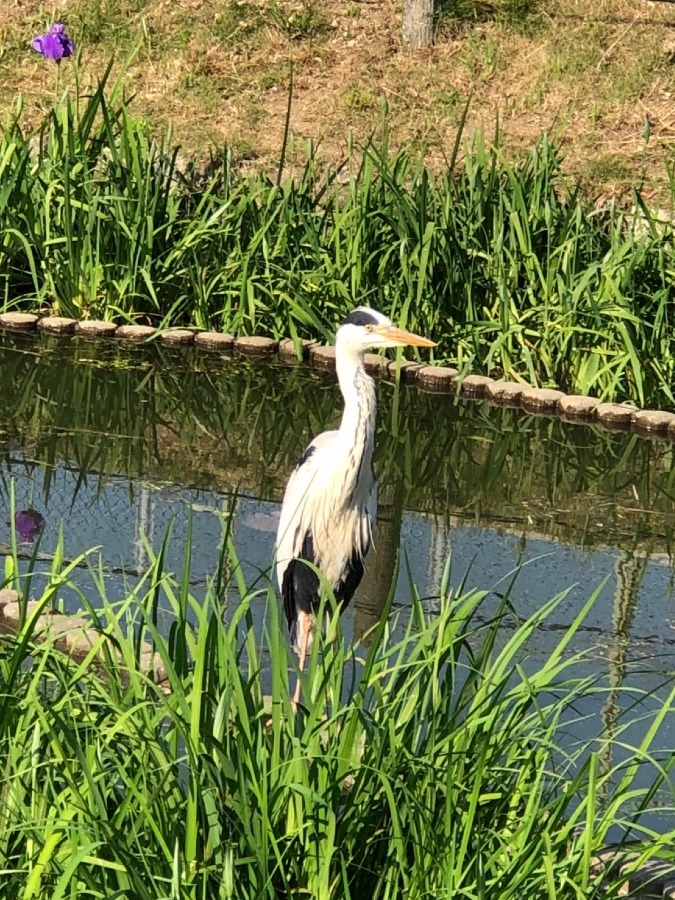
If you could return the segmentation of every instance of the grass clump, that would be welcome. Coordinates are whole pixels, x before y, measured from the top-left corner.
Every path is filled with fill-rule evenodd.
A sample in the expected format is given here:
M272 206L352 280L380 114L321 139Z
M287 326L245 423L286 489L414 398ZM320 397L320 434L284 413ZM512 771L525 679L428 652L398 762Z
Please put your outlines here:
M92 45L103 45L109 49L126 48L132 43L132 23L143 13L145 6L145 0L124 0L120 3L113 0L81 0L77 7L73 23L77 30L86 35L88 43Z
M315 0L274 0L268 3L266 16L271 25L276 28L288 37L295 40L315 37L328 27L323 12Z
M541 0L439 0L438 7L438 15L443 19L469 23L495 21L505 25L519 27L532 24L537 19L537 15L541 7Z
M275 898L305 895L320 898L489 896L558 899L601 896L600 879L591 862L613 831L619 860L630 838L646 858L671 853L674 833L657 834L642 820L669 776L652 750L673 694L644 727L645 739L612 764L612 748L625 741L629 722L616 724L616 744L601 736L591 744L560 743L561 734L578 719L577 708L604 693L597 681L573 676L580 658L569 651L588 607L570 625L549 657L534 665L524 659L524 647L562 598L547 603L530 621L514 622L507 599L496 611L481 592L450 598L444 589L437 613L428 614L415 596L409 624L397 628L383 618L366 647L347 647L340 641L316 640L304 684L304 708L294 714L289 699L289 652L272 591L243 585L232 549L226 552L204 600L189 594L189 541L184 572L177 580L162 569L163 550L125 601L109 603L101 577L95 605L84 600L101 633L86 659L77 662L58 650L54 640L34 642L35 617L28 613L18 633L0 644L0 797L0 860L6 897L131 896L141 898ZM140 660L150 643L168 676L163 688L157 686ZM59 566L58 555L41 606L54 603L69 574ZM609 873L602 896L617 896L621 878ZM162 633L156 623L168 610L170 626Z

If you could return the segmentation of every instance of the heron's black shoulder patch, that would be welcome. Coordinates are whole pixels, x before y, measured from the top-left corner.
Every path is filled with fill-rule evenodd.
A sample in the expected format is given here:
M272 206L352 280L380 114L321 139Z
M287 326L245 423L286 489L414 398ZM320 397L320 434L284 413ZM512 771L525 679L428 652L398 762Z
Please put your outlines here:
M346 317L341 324L342 326L347 325L363 326L370 325L376 326L380 324L379 320L374 316L372 314L361 309L356 309L346 316Z
M315 444L310 444L303 453L299 459L295 469L300 469L305 462L311 457L316 450Z

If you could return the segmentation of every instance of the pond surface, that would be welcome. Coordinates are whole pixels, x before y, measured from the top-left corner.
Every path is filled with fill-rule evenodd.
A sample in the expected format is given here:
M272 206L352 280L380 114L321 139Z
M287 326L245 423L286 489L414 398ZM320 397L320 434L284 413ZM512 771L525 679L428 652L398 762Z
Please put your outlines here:
M381 382L378 386L379 413L375 463L380 483L376 547L356 602L345 617L347 630L360 634L378 619L395 572L399 547L403 555L394 602L403 611L410 601L407 568L428 606L433 609L446 560L451 552L451 583L503 591L521 564L511 597L523 618L561 591L571 590L530 647L533 663L551 648L593 590L602 585L599 598L579 635L575 650L592 648L590 665L617 687L625 680L652 691L675 672L675 599L672 550L675 527L675 469L672 444L465 401ZM181 572L185 534L192 528L193 548L190 576L197 595L214 572L229 511L234 509L233 530L249 583L268 584L280 500L288 475L311 436L339 422L341 400L334 376L298 366L158 347L121 347L113 343L0 335L0 543L9 541L10 497L14 491L16 510L36 509L46 522L39 548L45 572L62 528L66 555L70 558L99 545L111 599L119 598L148 561L145 537L156 550L172 523L167 568ZM675 746L673 719L662 735L662 748ZM77 578L83 591L93 584L85 564ZM65 599L75 610L81 604L75 593Z

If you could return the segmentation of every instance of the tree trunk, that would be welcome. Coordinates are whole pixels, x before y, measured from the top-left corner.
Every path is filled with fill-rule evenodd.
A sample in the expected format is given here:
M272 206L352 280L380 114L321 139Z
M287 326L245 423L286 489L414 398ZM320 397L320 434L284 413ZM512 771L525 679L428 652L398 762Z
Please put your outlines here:
M433 26L434 0L404 0L403 7L403 16L402 33L403 43L411 49L418 49L429 46L433 41Z

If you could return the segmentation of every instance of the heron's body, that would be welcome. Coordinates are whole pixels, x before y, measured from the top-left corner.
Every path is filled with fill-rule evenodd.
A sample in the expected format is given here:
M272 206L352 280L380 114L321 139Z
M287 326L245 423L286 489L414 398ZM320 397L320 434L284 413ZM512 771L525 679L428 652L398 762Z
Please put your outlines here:
M393 327L387 318L370 309L358 308L345 319L336 337L336 364L339 383L345 405L339 430L322 433L310 443L300 459L288 482L284 497L277 537L276 558L277 577L293 643L302 663L311 644L314 616L320 604L320 581L315 569L321 572L342 609L350 602L362 578L365 560L372 542L372 528L376 505L376 484L372 464L376 415L375 387L363 366L364 351L369 347L406 345L433 346L432 342Z
M376 408L374 383L351 355L342 360L338 372L341 387L359 382L357 391L350 391L339 430L322 433L307 447L290 478L286 489L278 531L277 552L277 576L293 643L298 644L298 615L312 616L320 603L319 580L314 570L303 563L308 562L320 569L342 607L350 602L362 578L365 558L372 542L372 527L376 501L376 485L372 465Z

